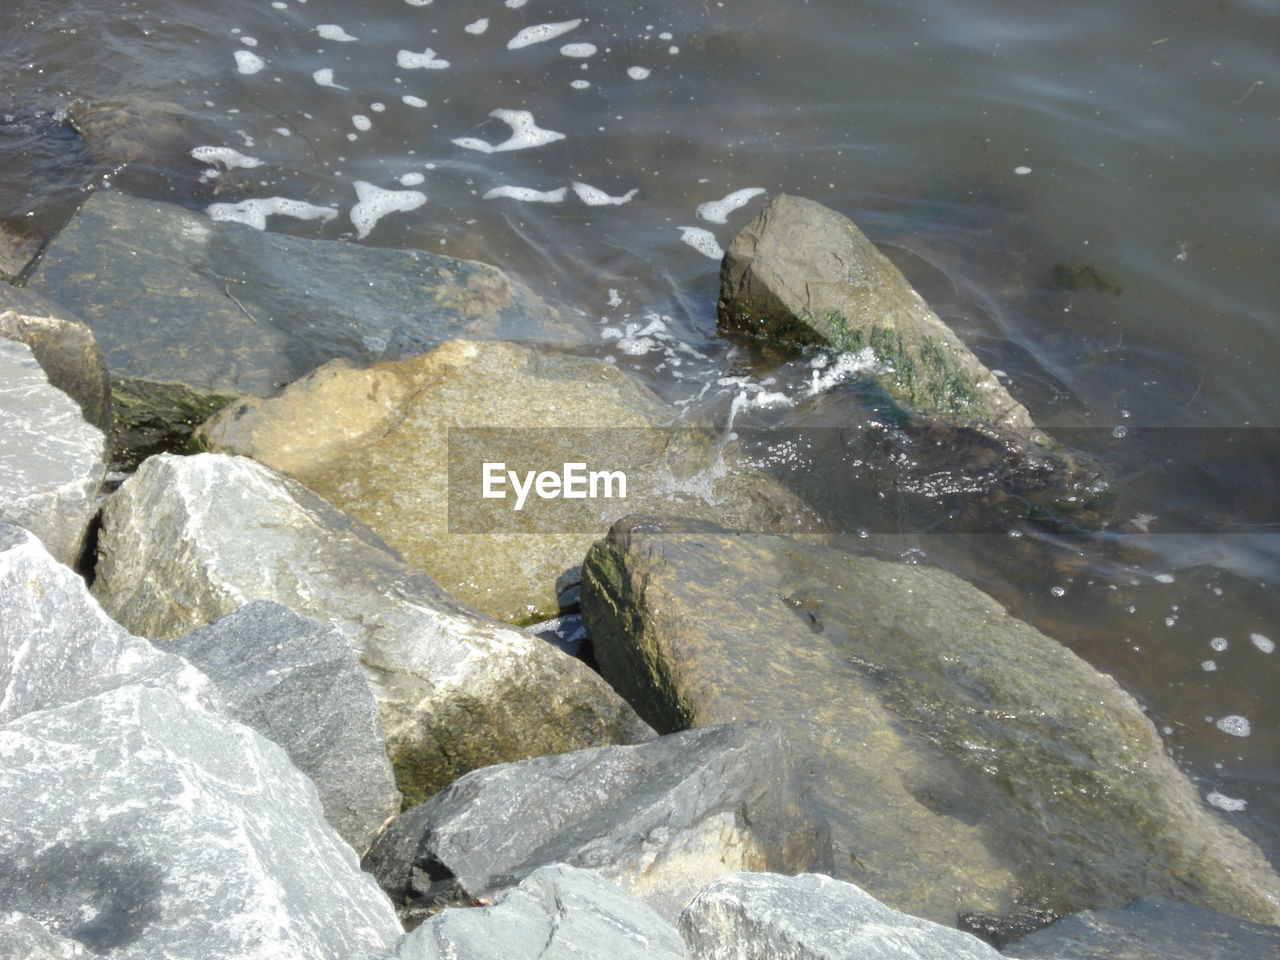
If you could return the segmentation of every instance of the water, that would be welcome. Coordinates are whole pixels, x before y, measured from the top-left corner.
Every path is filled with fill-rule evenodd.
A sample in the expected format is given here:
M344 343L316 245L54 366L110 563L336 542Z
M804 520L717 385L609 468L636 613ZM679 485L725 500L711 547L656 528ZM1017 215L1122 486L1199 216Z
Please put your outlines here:
M1119 4L1094 0L1034 9L1011 0L613 2L608 0L407 3L401 0L192 3L103 0L8 0L0 47L9 66L0 114L0 219L38 237L63 223L87 188L103 184L196 207L277 196L336 211L331 219L267 218L269 230L355 240L356 183L424 195L391 200L363 243L424 248L498 263L600 323L598 352L633 370L683 410L727 413L735 397L787 396L793 405L737 404L742 426L850 423L860 402L848 384L809 397L813 371L724 341L713 329L718 266L703 251L726 245L767 198L751 195L720 224L698 216L697 207L751 189L802 194L854 216L1047 429L1072 430L1111 466L1128 535L1072 536L1025 528L989 535L884 534L884 520L911 498L899 492L880 505L844 502L853 546L956 570L1123 682L1145 705L1183 765L1235 822L1280 859L1280 658L1250 638L1280 639L1280 554L1274 445L1280 360L1280 279L1271 245L1279 219L1277 0ZM262 163L216 171L190 154L197 147L231 148ZM454 140L498 146L520 130L564 135L526 149L469 149ZM580 20L556 38L508 49L524 28ZM84 128L99 132L83 141L59 120L75 103Z

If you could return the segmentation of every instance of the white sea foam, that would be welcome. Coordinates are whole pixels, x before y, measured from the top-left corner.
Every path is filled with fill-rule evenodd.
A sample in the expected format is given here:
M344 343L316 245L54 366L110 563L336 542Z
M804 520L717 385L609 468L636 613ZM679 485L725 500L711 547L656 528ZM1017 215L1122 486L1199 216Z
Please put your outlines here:
M315 71L312 76L316 84L342 90L347 90L350 88L337 84L334 80L334 70L331 68L324 68Z
M507 198L531 202L556 203L561 202L566 198L567 188L563 187L548 191L540 191L532 188L506 185L493 188L483 195L483 199L490 199Z
M358 38L348 33L343 27L333 24L321 24L316 27L316 31L321 38L337 42L350 42L358 40Z
M262 165L263 161L257 158L245 155L232 148L212 146L197 146L191 150L190 156L203 163L216 166L220 166L224 169L241 168L254 168Z
M426 6L431 4L433 0L404 0L408 5L415 6Z
M1245 810L1247 806L1247 801L1229 797L1217 791L1212 791L1206 797L1206 801L1211 805L1228 812L1237 812Z
M855 352L843 352L835 355L834 359L822 353L814 357L809 365L814 369L808 388L809 395L814 396L823 393L844 382L868 375L877 375L885 371L870 346Z
M551 40L563 35L580 26L583 21L579 18L574 20L552 23L546 23L523 28L507 43L507 49L512 50Z
M643 80L649 77L650 73L650 69L642 66L632 66L627 69L627 76L634 80Z
M742 207L752 199L767 192L764 188L745 188L733 192L719 200L706 202L698 205L695 211L698 217L708 222L720 224L726 223L728 214Z
M1018 166L1014 168L1014 174L1022 176L1029 175L1033 170L1028 166Z
M1210 640L1210 645L1213 650L1219 652L1225 651L1228 647L1228 642L1225 638L1219 637L1215 637Z
M255 38L250 36L244 36L239 38L241 44L252 48L257 46L259 41Z
M712 259L719 260L723 258L724 252L711 232L700 227L686 226L679 226L682 241L704 255Z
M488 18L481 18L473 22L464 26L464 30L470 34L477 35L481 35L487 31L489 24Z
M1215 725L1223 732L1233 736L1242 737L1248 737L1251 733L1251 723L1246 717L1239 715L1228 715L1217 720Z
M576 79L570 82L570 87L576 90L588 89L591 85L590 81L583 79Z
M565 134L540 128L536 124L530 111L505 109L492 110L489 115L507 124L512 130L512 134L507 140L495 145L479 139L470 137L452 139L451 142L458 146L487 153L502 152L536 147L564 139Z
M447 69L450 65L449 61L437 57L433 48L428 48L421 54L402 49L397 53L397 65L404 69Z
M248 50L235 50L234 55L238 70L241 74L250 75L258 73L265 68L265 61L259 56Z
M357 238L362 239L370 233L382 217L393 212L409 212L422 206L427 200L426 195L419 191L411 190L397 191L383 189L365 181L354 181L353 186L356 190L358 201L350 210L350 219L357 230Z
M620 196L611 196L595 187L579 182L572 182L572 189L579 199L584 203L591 206L608 205L620 205L629 202L638 191L637 187Z
M306 220L331 220L338 214L334 209L316 205L303 201L280 197L271 197L245 200L235 204L227 203L212 204L204 210L211 220L239 222L259 230L265 230L267 215L283 215Z
M401 97L402 102L409 106L417 108L424 108L429 104L426 100L410 94L406 94Z
M352 123L355 128L363 132L370 130L372 126L372 122L368 116L360 114L352 115Z
M598 49L594 44L588 43L572 43L563 45L560 49L560 53L566 57L577 58L588 58L595 55Z
M370 109L374 112L380 113L385 111L386 107L384 103L380 102L374 102L370 104Z
M1215 661L1211 659L1203 660L1200 665L1202 670L1206 672L1213 672L1217 670L1217 665Z
M1158 582L1168 584L1174 583L1175 579L1174 575L1166 573L1162 573L1160 574L1156 574L1153 579Z
M410 187L419 185L423 183L425 179L424 175L420 173L413 172L402 175L398 178L402 186Z
M1270 654L1274 652L1275 648L1274 642L1269 638L1259 633L1251 633L1250 639L1254 646L1263 653Z
M528 0L505 0L505 6L511 9L517 9L524 6Z

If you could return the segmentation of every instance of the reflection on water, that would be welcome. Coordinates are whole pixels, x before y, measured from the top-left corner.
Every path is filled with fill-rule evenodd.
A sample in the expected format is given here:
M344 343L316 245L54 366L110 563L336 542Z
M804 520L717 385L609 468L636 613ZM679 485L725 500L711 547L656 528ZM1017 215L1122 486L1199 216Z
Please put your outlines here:
M1032 11L1012 0L620 2L556 0L409 5L402 0L173 3L150 0L18 0L8 5L0 48L15 69L0 109L0 220L37 237L57 229L86 187L104 184L198 208L278 196L336 212L330 220L269 215L268 229L354 241L357 181L390 192L363 243L423 248L498 262L599 323L598 353L613 357L690 413L726 415L735 400L744 425L786 426L859 416L855 391L835 381L816 393L806 359L779 361L715 337L716 263L686 240L725 245L765 201L752 195L717 224L697 207L747 189L803 194L854 216L1045 427L1251 427L1276 425L1280 284L1266 241L1280 220L1276 125L1280 68L1271 0L1124 4L1092 0ZM1193 536L1160 532L1169 513L1231 519L1211 472L1166 476L1159 443L1136 454L1100 447L1130 520L1150 527L1110 538L1057 535L852 537L857 546L941 564L963 574L1121 680L1143 700L1205 792L1247 803L1230 817L1280 856L1280 658L1255 639L1279 640L1275 518L1249 512L1251 527ZM1219 456L1221 447L1190 431L1169 434L1184 462ZM1233 714L1250 718L1249 737L1224 732L1216 721ZM1260 497L1274 498L1275 474L1256 476ZM195 147L219 148L217 163L191 156Z

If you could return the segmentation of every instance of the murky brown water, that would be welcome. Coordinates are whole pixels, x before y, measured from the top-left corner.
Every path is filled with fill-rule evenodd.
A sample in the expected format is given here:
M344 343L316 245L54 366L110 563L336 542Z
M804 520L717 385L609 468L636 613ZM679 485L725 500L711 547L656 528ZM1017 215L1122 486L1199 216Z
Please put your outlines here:
M1028 4L1004 0L616 2L612 0L438 1L239 0L220 4L102 0L7 0L0 40L7 75L0 93L0 217L38 235L57 228L88 188L103 183L196 207L279 195L337 209L330 223L271 217L269 229L353 240L354 181L426 194L422 207L380 219L364 243L427 248L502 264L600 322L600 351L635 369L670 399L727 409L734 396L758 389L770 373L714 333L717 263L682 241L681 226L709 230L723 246L761 205L757 196L719 225L697 217L697 205L746 188L803 194L854 216L1047 428L1098 428L1083 441L1113 466L1119 510L1149 521L1150 537L870 535L860 545L955 569L1125 683L1145 703L1201 789L1247 805L1226 815L1280 858L1280 653L1280 558L1273 430L1236 430L1246 455L1228 462L1213 430L1280 424L1280 273L1273 264L1280 216L1280 62L1275 1ZM146 152L93 151L58 119L77 100L100 119L111 102L150 105L132 119ZM803 367L762 388L789 390L796 406L744 415L744 422L786 427L850 414L843 387L806 398ZM498 145L512 132L492 110L528 110L537 126L565 136L534 149L485 152L452 143L467 137ZM483 196L500 186L552 192L578 182L629 202L591 206L570 189L559 203ZM196 146L230 147L263 163L214 176L190 154ZM583 20L549 41L507 49L523 27ZM430 49L448 67L399 67L397 54ZM1111 428L1169 427L1125 448ZM1218 720L1247 717L1249 736L1223 732ZM320 24L338 25L353 41L322 37ZM879 530L887 508L874 508L866 523Z

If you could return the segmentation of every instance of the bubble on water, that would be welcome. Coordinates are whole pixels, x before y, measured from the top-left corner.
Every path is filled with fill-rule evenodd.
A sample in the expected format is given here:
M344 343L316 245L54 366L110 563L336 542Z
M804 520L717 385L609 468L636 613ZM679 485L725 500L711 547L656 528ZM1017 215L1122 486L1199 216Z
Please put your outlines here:
M581 90L589 88L591 85L590 81L582 79L577 79L570 82L570 87L577 90Z
M374 112L380 113L386 111L386 104L379 102L374 102L370 104L370 109Z
M321 24L316 27L316 31L321 38L337 42L352 42L358 40L358 38L350 34L341 26L334 24Z
M263 161L257 158L245 155L232 148L205 145L193 148L190 153L193 158L203 163L211 165L220 166L224 169L241 168L253 168L263 165Z
M1060 586L1053 586L1050 591L1051 595L1055 597L1061 597L1065 595L1066 591L1064 587Z
M1214 651L1220 652L1225 651L1228 647L1228 642L1225 638L1219 637L1210 639L1209 644Z
M523 28L507 43L507 50L513 50L554 39L577 28L583 22L582 18L561 22L540 24Z
M680 48L677 46L673 45L668 48L668 53L671 55L678 55Z
M528 0L505 0L505 6L512 9L517 9L524 6Z
M399 181L403 187L416 186L422 184L425 180L424 174L412 172L401 175Z
M491 153L533 148L564 139L565 134L540 128L536 124L531 112L524 110L496 109L490 112L489 116L500 120L511 127L512 133L508 139L496 145L471 137L457 138L451 141L458 146L487 153Z
M1247 801L1229 797L1217 791L1212 791L1206 797L1206 801L1211 805L1228 812L1237 812L1245 810L1247 806Z
M1030 174L1033 170L1028 166L1021 165L1014 168L1014 173L1017 175L1024 176Z
M265 68L265 61L257 55L247 50L235 50L234 55L238 70L241 74L250 75L258 73Z
M1111 437L1118 439L1124 439L1127 435L1127 428L1123 426L1114 426L1111 431Z
M489 26L489 22L488 18L481 18L463 27L467 33L474 35L480 35L486 32Z
M240 43L249 47L256 47L259 41L255 38L250 36L244 36L240 38Z
M368 116L361 114L352 115L352 123L355 128L361 131L367 131L371 129L372 123Z
M1154 575L1154 580L1161 583L1168 584L1174 583L1175 579L1174 575L1166 573L1163 573Z
M809 396L816 396L829 390L842 383L868 375L876 375L884 370L871 347L865 347L858 351L840 353L831 361L821 354L825 362L810 364L813 369L812 377L808 385Z
M426 48L424 52L420 54L404 49L398 50L396 62L403 69L447 69L451 62L437 57L435 51L431 48Z
M529 202L558 203L565 200L567 193L567 187L562 187L548 191L540 191L532 188L507 185L496 187L486 192L483 196L484 200L506 198Z
M659 40L669 41L673 39L673 34L669 32L663 32L658 35Z
M649 77L650 73L650 69L642 66L631 66L626 70L628 77L634 80L643 80Z
M1251 726L1249 721L1246 717L1239 715L1228 715L1217 720L1215 724L1219 730L1230 735L1240 737L1248 737L1251 733Z
M677 228L681 231L681 241L709 258L716 260L723 260L724 252L711 232L702 228L690 226L682 226Z
M431 4L434 0L404 0L408 5L415 6L426 6Z
M245 200L238 203L215 203L205 209L206 215L215 222L238 222L260 230L265 230L267 215L283 215L300 219L329 221L338 214L334 209L284 197L272 197Z
M1206 672L1212 672L1217 670L1217 665L1215 661L1211 659L1206 659L1200 665L1202 670Z
M633 198L638 191L637 187L620 196L611 196L596 187L580 182L572 182L572 188L577 197L584 203L591 206L608 205L619 205L627 203Z
M588 43L572 43L563 45L560 49L560 53L566 57L577 58L588 58L595 55L598 49L594 44Z
M337 84L334 80L334 70L331 68L324 68L315 71L312 75L316 84L342 90L347 90L350 88Z
M1269 638L1259 633L1251 633L1250 639L1254 646L1263 653L1270 654L1274 652L1275 646L1274 642Z
M426 100L411 94L406 94L401 97L402 102L409 106L416 108L424 108L429 104Z
M711 223L722 224L726 223L728 214L740 208L755 197L766 193L765 188L744 188L733 192L718 200L705 202L696 207L695 212L698 217Z
M357 230L357 238L362 239L370 233L382 217L395 212L409 212L425 204L427 197L422 192L413 190L397 191L383 189L365 181L354 181L353 186L357 194L357 202L350 211L350 219Z

